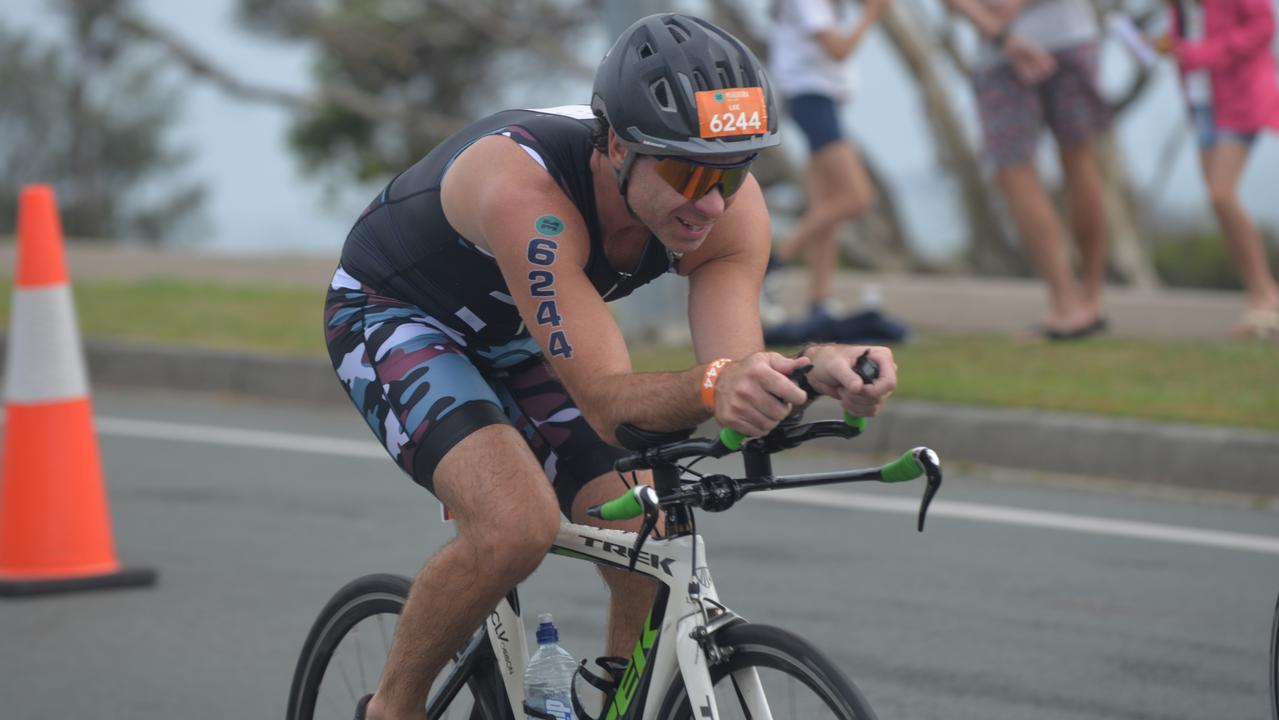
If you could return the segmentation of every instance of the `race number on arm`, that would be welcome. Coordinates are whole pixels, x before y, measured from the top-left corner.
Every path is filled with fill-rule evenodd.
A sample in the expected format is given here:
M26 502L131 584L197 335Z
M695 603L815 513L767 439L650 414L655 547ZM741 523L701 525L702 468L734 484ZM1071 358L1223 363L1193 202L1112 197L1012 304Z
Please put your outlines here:
M442 201L448 221L465 237L493 253L524 323L589 423L605 440L612 440L615 428L625 421L656 430L692 427L705 418L693 391L698 380L694 372L634 374L622 333L583 269L591 251L586 222L552 177L513 141L499 136L481 139L460 155L450 168L442 186Z

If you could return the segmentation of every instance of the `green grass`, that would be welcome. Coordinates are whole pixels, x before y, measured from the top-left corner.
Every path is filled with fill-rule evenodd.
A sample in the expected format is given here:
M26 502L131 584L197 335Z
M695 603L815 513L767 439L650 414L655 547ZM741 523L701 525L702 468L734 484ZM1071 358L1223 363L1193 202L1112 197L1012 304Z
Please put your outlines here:
M934 336L895 350L900 375L897 397L944 402L1056 410L1254 428L1279 431L1279 347L1254 343L1149 341L1102 339L1070 344L1028 344L997 336ZM320 356L324 354L321 320L323 290L228 285L170 280L150 280L131 283L77 282L74 291L81 329L85 337ZM640 348L632 355L637 370L682 369L692 364L692 353L686 348ZM0 280L0 323L8 323L11 286Z
M1066 411L1139 418L1279 430L1279 348L1258 344L1100 339L1068 344L1027 343L995 336L933 336L894 350L900 380L895 397L942 402ZM691 365L691 350L674 351L642 351L633 354L634 366L641 370L675 369Z
M325 288L307 289L233 285L175 280L146 280L131 283L113 282L76 282L73 292L81 333L87 338L137 341L229 349L241 348L297 355L323 355L324 347L321 315ZM7 328L12 285L6 281L0 283L0 320Z

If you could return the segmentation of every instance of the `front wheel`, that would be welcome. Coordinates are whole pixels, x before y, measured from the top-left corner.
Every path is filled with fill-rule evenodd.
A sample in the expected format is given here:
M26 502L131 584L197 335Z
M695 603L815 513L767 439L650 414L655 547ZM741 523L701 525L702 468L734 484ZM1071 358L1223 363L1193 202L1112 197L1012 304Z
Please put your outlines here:
M716 644L727 653L726 659L710 669L716 704L721 718L725 720L822 720L828 718L842 720L875 720L875 715L858 689L829 659L801 638L779 628L742 623L725 628L715 635ZM690 720L703 717L702 712L695 713L683 683L677 679L667 694L658 717L670 720Z
M398 575L376 574L358 578L340 589L321 610L306 639L296 667L289 695L287 720L349 720L353 715L359 699L375 690L388 657L396 625L410 590L410 579ZM480 651L470 653L463 664L451 663L441 674L431 692L432 706L431 720L509 720L509 712L503 714L494 700L494 682L489 672L491 655L486 638L478 637L473 643Z

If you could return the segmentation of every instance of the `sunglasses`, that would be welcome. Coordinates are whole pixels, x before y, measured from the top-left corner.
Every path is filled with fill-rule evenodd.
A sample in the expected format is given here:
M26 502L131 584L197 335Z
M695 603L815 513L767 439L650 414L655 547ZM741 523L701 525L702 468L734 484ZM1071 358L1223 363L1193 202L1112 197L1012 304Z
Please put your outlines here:
M655 155L657 174L674 189L689 200L699 199L717 186L725 199L734 194L741 186L749 173L749 168L758 155L752 153L744 160L729 164L698 162L683 157Z

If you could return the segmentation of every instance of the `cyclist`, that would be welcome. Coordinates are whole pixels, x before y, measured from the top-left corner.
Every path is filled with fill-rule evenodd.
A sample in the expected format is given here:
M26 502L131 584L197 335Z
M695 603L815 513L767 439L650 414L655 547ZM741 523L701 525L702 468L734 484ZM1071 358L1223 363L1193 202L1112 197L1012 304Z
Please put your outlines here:
M591 105L500 112L459 131L390 182L361 215L347 238L325 305L326 337L333 365L360 412L401 468L449 507L458 533L419 573L404 608L376 694L361 699L356 718L421 718L431 680L506 592L534 570L555 538L561 513L586 522L585 508L617 495L615 433L624 422L655 431L693 427L711 417L750 436L766 433L810 396L786 376L810 363L809 388L837 399L859 417L875 415L895 386L895 368L888 348L868 348L883 374L866 387L851 368L864 347L814 346L795 359L763 350L758 297L770 246L769 219L760 188L748 170L757 153L779 143L777 109L760 63L739 40L708 22L681 14L658 14L639 20L619 37L597 70ZM634 373L623 337L604 304L669 271L689 278L689 321L698 365L683 372ZM654 593L649 581L621 572L604 572L611 593L608 652L628 655Z

